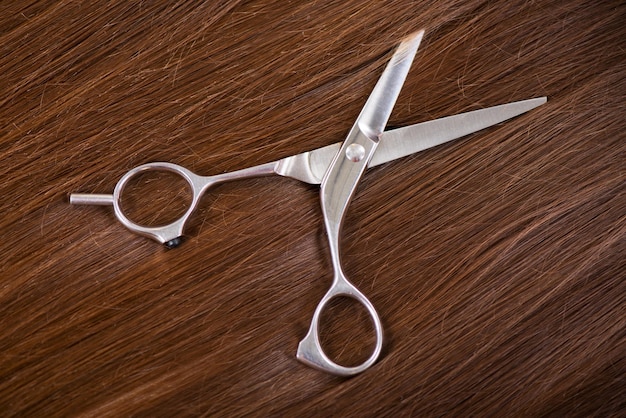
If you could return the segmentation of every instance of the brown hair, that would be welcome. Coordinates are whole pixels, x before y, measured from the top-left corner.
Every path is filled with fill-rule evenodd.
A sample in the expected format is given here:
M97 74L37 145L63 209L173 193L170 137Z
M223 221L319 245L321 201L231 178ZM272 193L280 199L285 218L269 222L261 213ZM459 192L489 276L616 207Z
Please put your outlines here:
M210 2L77 2L62 0L5 3L0 14L1 221L0 274L0 409L4 416L366 415L617 416L625 414L626 196L625 168L626 8L621 1L485 1L287 2L275 0ZM350 207L343 232L342 251L347 275L374 303L384 323L386 343L379 363L351 379L333 377L307 367L294 359L298 341L305 335L313 310L331 282L331 273L316 187L272 176L223 185L204 198L180 248L171 250L124 230L107 207L69 206L68 192L110 192L127 169L149 161L173 161L201 174L214 174L266 162L343 140L394 47L403 36L422 27L427 32L389 124L402 126L479 108L545 95L550 102L516 119L471 136L368 171ZM369 317L353 303L340 299L325 313L325 347L343 364L362 362L371 347ZM165 193L170 178L155 177L136 184L156 193L127 203L141 222L163 222L163 213L177 213L179 192Z

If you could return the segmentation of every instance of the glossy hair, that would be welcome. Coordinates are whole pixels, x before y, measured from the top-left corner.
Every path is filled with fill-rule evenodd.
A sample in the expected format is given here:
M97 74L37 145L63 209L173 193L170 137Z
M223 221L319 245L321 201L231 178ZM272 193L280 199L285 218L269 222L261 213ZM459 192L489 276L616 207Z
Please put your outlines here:
M0 231L0 410L3 416L537 416L624 416L626 363L626 136L626 8L621 1L486 1L482 0L285 2L281 0L204 2L79 2L55 0L0 5L0 196ZM367 171L344 221L342 252L346 274L375 305L383 321L386 341L381 359L366 372L345 380L309 368L294 359L297 344L304 336L315 307L330 284L331 271L316 187L275 176L221 185L204 198L179 248L171 250L122 228L109 207L69 206L69 192L109 193L128 169L150 161L173 161L201 174L216 174L274 160L343 140L399 39L422 27L427 32L388 125L403 126L457 113L544 95L548 103L518 118L460 140ZM324 346L340 363L355 364L365 359L371 346L369 317L356 304L339 298L325 313ZM125 202L134 219L147 223L171 221L180 211L184 189L167 176L147 176L130 187Z

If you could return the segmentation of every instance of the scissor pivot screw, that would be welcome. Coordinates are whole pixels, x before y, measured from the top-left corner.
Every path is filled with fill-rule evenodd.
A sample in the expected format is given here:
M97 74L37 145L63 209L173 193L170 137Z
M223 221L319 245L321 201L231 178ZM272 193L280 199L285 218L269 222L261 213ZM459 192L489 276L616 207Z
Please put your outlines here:
M347 157L350 161L357 162L361 161L364 157L365 155L365 149L362 145L353 143L354 144L351 144L347 147L345 152Z

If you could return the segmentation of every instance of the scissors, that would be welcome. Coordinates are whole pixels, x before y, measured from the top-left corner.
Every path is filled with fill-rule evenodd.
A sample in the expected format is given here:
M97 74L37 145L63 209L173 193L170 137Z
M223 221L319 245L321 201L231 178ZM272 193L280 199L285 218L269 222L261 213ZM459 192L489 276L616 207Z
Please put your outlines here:
M383 345L383 331L380 319L372 303L346 278L340 258L339 241L344 216L358 184L366 169L445 143L502 122L526 112L546 102L548 98L542 97L487 108L460 114L388 131L384 130L423 36L423 29L403 39L395 51L343 143L337 143L268 163L231 172L210 176L200 176L181 166L165 162L155 162L141 165L130 170L118 182L112 194L93 194L75 193L70 195L70 204L112 205L117 219L132 232L151 238L171 248L180 245L186 222L195 210L202 195L212 187L225 182L252 177L277 174L307 183L321 185L320 197L324 222L329 244L334 275L331 287L317 305L307 334L299 344L296 357L308 366L337 375L348 376L362 372L377 361ZM189 208L179 219L167 225L156 227L139 225L127 217L122 210L121 201L122 192L130 179L145 171L171 171L187 181L193 193ZM376 341L372 354L360 365L348 367L337 364L328 357L321 346L318 332L321 313L330 300L338 296L348 296L363 304L373 321Z

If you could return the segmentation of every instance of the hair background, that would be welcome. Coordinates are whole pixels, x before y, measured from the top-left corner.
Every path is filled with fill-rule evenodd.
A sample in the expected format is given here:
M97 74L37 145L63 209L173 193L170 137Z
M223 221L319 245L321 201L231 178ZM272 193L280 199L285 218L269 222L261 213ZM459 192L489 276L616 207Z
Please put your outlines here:
M0 5L0 209L0 410L4 416L328 415L495 415L616 416L625 414L626 334L626 189L625 174L626 8L622 1L332 1L78 2L65 1L7 2ZM342 140L354 121L393 49L403 36L422 27L427 32L389 123L398 127L466 111L546 95L548 103L516 119L465 138L368 171L350 207L343 231L342 252L347 275L374 303L384 323L386 341L381 359L369 370L350 379L336 378L306 367L295 359L296 347L332 277L316 188L283 178L267 177L222 185L204 198L179 248L172 250L126 231L108 207L69 206L69 192L109 193L126 170L148 161L173 161L201 174L214 174L270 161ZM355 363L367 357L369 318L354 304L339 299L327 312L324 330L327 350L344 363ZM127 202L135 218L148 223L179 209L180 192L166 193L169 178L153 177L138 185L153 193Z

